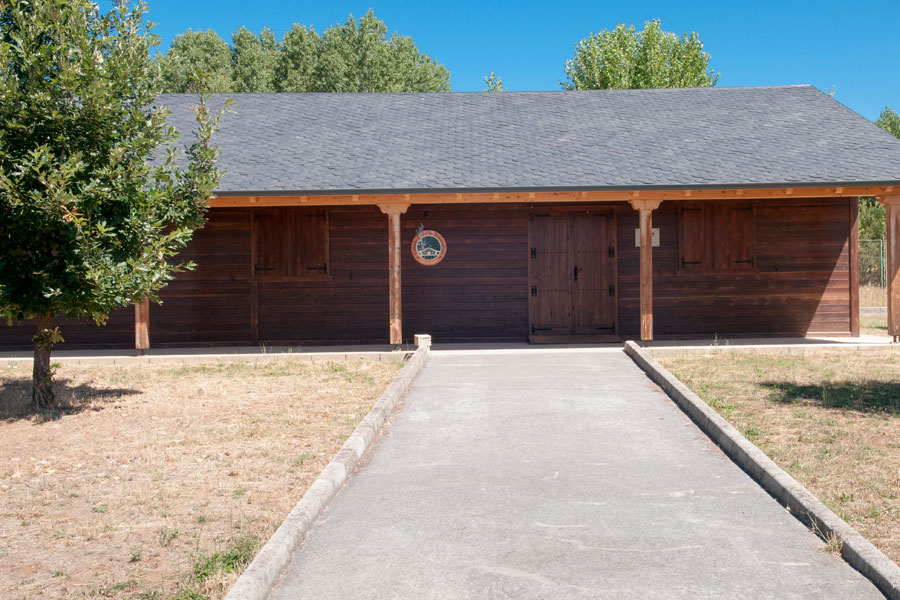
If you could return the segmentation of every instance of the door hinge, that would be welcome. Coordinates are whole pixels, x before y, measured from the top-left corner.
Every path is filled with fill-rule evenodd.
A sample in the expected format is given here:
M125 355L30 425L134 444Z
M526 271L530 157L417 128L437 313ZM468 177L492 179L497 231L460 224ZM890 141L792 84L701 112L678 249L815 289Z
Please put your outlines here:
M270 271L274 271L276 267L262 267L258 265L256 265L254 269L256 271L254 272Z
M608 249L608 254L609 258L614 258L615 256L615 247L611 245Z
M703 262L701 261L686 261L682 256L681 262L682 266L689 265L697 264L701 264Z
M608 290L609 296L615 296L615 286L611 284L610 286L609 284Z
M533 325L532 324L531 329L532 334L543 331L551 331L553 327L539 328L538 328Z
M536 285L533 285L531 288L531 295L532 297L536 297L537 295L537 289Z
M530 251L531 257L532 259L536 259L537 254L536 249L536 247L532 247Z

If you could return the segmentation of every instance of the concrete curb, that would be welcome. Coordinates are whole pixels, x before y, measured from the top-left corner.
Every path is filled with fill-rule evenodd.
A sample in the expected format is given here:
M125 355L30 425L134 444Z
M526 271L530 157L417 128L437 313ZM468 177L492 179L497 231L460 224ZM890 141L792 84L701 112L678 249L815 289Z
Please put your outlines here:
M396 407L429 357L430 351L428 347L420 347L334 457L307 491L226 595L224 600L265 600L280 574L290 561L293 553L319 515L347 480L365 453L371 446L385 422Z
M169 364L176 365L206 363L245 363L272 362L282 360L294 360L306 362L355 361L359 360L386 361L404 359L412 355L412 351L374 352L304 352L242 353L156 354L125 356L121 355L107 356L52 356L51 362L79 366L121 366L151 364ZM34 357L29 356L0 357L0 367L10 368L24 366L30 369Z
M644 351L656 356L663 355L691 355L741 352L750 353L802 354L826 351L834 351L857 352L863 351L872 352L900 352L900 346L886 342L881 343L829 344L786 344L730 345L660 346L653 345L641 346Z
M628 340L625 344L625 353L678 404L681 409L736 463L777 500L787 507L798 519L815 528L823 537L840 539L842 543L841 555L845 561L870 580L891 600L900 600L900 568L823 504L804 487L778 466L731 425L636 344Z

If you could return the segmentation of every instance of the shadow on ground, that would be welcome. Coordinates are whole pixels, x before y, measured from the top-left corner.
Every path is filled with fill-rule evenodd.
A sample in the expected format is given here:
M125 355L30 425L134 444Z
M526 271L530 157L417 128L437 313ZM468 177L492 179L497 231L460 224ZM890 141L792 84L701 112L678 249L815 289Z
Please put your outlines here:
M38 422L46 422L55 420L62 416L74 414L87 410L101 410L104 404L113 402L122 397L141 393L136 389L95 387L86 383L71 387L68 379L58 379L53 382L58 406L50 410L36 410L31 404L32 382L30 378L10 378L0 380L0 421L34 420Z
M900 382L872 381L859 381L829 382L822 384L799 384L784 381L764 382L759 385L774 392L770 399L776 402L786 403L813 404L827 408L835 408L853 410L864 412L887 412L900 416Z

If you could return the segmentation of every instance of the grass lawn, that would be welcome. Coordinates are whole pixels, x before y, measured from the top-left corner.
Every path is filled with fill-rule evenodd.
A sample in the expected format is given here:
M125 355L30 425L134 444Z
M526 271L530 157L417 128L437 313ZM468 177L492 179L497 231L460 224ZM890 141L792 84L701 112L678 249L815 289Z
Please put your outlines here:
M865 335L888 336L887 319L887 315L860 315L860 333Z
M886 291L883 287L868 285L860 285L860 307L887 307L887 296Z
M658 360L756 445L894 561L900 563L900 351L894 348L878 348L868 351L832 350L795 354L767 354L732 351L706 355L661 355Z
M197 600L222 597L261 544L269 537L396 375L400 362L313 363L283 360L267 362L176 366L157 365L86 367L60 366L57 375L66 409L48 417L29 413L30 366L0 366L0 548L0 598L112 598Z

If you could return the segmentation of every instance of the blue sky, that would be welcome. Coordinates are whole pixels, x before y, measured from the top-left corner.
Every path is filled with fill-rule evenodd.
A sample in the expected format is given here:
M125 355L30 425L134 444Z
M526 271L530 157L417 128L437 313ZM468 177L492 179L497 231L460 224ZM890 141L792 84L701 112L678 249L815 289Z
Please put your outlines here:
M886 104L900 111L900 0L736 1L534 1L502 2L464 0L411 2L396 0L328 1L248 0L149 0L150 14L166 49L175 35L186 30L211 28L227 39L241 24L256 32L267 24L280 37L294 21L313 26L320 32L332 24L344 22L350 13L359 16L371 7L392 31L412 37L420 49L448 67L454 91L482 91L484 77L490 70L499 74L508 90L558 90L565 60L572 57L574 44L589 34L622 22L641 26L646 19L661 18L663 29L676 32L697 31L711 57L711 68L721 73L720 86L811 84L825 91L835 88L835 98L867 118L875 119Z

